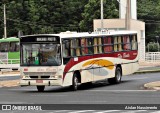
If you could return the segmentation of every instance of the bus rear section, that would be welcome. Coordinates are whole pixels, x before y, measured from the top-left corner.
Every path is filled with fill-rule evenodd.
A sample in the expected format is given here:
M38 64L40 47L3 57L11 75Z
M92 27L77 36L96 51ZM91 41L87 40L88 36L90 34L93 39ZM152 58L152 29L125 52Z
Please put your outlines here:
M20 42L20 52L21 60L20 58L21 63L20 72L21 77L20 84L22 86L37 86L38 91L43 91L45 87L45 86L58 85L62 85L62 75L63 71L61 68L61 56L60 38L57 36L44 36L39 35L37 36L27 36L21 37Z

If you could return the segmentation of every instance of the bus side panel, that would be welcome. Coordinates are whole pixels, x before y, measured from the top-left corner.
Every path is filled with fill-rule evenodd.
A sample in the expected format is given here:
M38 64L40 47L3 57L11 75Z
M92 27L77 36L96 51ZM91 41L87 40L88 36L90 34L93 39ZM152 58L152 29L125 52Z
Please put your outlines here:
M81 83L89 82L93 81L93 69L89 69L87 70L83 70L81 73Z
M64 77L62 82L62 86L67 86L72 85L73 72L68 72L70 73L66 73L65 77Z
M123 75L127 75L132 74L132 70L131 72L132 68L132 64L123 64L122 67L122 73Z

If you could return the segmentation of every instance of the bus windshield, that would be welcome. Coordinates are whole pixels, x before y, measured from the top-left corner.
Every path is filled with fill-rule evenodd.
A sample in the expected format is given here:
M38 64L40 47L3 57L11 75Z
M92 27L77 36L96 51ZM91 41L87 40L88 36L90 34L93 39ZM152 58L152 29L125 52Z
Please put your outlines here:
M21 65L24 66L57 66L61 65L61 60L60 56L61 58L60 51L60 44L45 43L41 44L35 44L31 43L33 44L22 44L21 47L22 45L21 52L22 50L21 59Z

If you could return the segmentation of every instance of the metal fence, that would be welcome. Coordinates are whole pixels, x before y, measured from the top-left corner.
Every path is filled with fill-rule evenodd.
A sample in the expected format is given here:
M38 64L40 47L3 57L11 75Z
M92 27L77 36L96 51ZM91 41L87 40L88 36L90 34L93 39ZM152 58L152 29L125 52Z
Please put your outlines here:
M0 68L3 69L1 68L6 69L19 69L20 65L20 59L1 59L0 62Z
M160 52L147 52L145 55L145 61L154 62L160 62Z

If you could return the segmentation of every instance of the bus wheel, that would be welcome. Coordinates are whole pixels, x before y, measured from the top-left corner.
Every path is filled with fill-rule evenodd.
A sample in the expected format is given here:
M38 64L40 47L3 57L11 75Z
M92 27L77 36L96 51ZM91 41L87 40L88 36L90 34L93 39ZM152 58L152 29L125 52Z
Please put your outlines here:
M108 81L110 84L117 84L121 82L122 74L121 68L119 67L117 67L115 71L115 77L113 78L109 78Z
M37 86L38 93L39 92L43 92L45 88L45 86Z
M75 91L78 89L78 79L76 73L74 73L72 81L72 85L71 88L74 92Z

